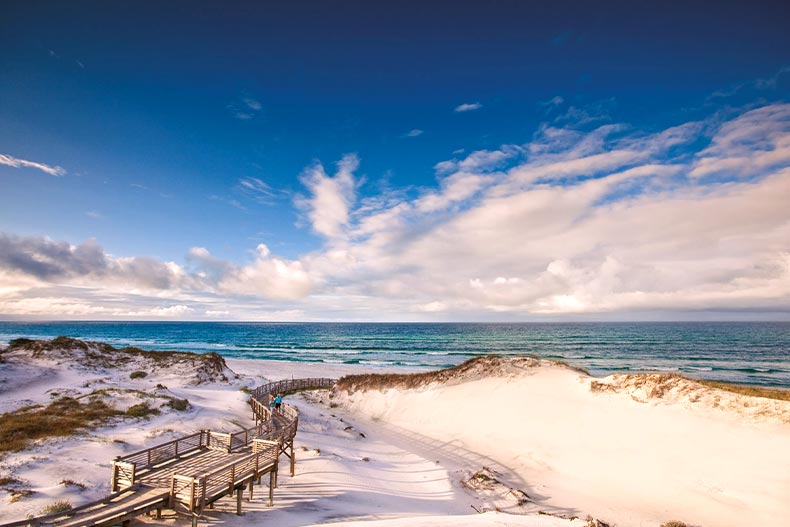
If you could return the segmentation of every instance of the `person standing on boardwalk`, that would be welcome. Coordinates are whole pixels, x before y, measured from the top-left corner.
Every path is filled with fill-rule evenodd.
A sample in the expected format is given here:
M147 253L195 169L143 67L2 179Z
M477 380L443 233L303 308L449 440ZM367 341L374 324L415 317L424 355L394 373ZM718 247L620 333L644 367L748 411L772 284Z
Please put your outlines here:
M270 398L269 403L269 407L270 413L274 413L275 406L275 402L274 398Z
M274 400L275 410L279 413L281 410L282 399L282 395L278 394L275 398Z

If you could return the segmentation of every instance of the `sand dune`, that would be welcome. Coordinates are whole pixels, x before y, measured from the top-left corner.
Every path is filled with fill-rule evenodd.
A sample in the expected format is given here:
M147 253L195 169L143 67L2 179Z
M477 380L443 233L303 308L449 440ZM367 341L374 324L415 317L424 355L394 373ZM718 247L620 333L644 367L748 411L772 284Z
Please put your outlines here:
M494 459L528 483L524 490L533 498L532 511L552 506L569 509L581 517L588 513L619 525L658 525L670 519L680 519L690 524L723 526L780 525L790 517L790 403L723 392L689 380L656 376L620 376L597 380L577 371L546 362L519 360L488 367L410 388L395 379L396 388L364 389L364 382L343 384L350 391L338 393L332 400L353 412L448 443L455 443Z
M672 518L704 526L783 525L790 514L790 403L726 393L691 381L659 375L592 378L579 371L529 358L507 360L483 359L449 371L404 377L396 375L349 378L334 392L315 392L287 398L301 410L297 447L297 478L283 477L270 509L261 494L245 507L245 516L231 515L235 503L221 501L205 520L232 526L267 524L297 527L317 524L438 526L589 526L587 514L619 526L657 526ZM360 367L230 360L212 375L194 375L192 363L178 360L151 367L144 378L130 377L148 358L138 354L118 368L109 361L93 365L80 349L73 355L57 348L34 356L23 353L6 354L0 370L4 412L30 404L46 404L60 397L99 397L124 409L143 397L160 411L146 418L115 417L111 421L71 436L37 440L20 452L6 453L0 464L0 522L22 518L61 498L77 505L107 494L110 459L197 429L234 431L248 425L251 417L243 388L282 378L360 373ZM167 405L168 398L189 399L189 406L180 412Z

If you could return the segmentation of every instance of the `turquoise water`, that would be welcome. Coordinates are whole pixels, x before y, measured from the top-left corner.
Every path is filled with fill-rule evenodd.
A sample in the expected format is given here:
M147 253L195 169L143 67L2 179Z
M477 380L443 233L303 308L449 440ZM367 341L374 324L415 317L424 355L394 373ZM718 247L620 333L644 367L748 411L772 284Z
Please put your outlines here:
M255 359L323 363L359 364L377 366L445 367L457 364L470 357L494 353L504 355L529 354L547 358L561 359L600 375L616 372L671 371L701 378L790 388L790 322L759 322L621 323L430 324L393 323L389 324L349 323L247 323L59 322L36 323L0 322L0 342L20 337L43 339L63 335L88 340L104 341L116 346L135 346L148 349L205 352L214 351L230 358Z

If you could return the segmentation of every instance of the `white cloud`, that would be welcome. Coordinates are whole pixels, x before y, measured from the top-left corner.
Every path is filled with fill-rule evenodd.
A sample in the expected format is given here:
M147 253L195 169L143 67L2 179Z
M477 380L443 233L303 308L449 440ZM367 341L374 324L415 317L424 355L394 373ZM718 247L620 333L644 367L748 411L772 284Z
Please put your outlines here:
M265 244L259 244L256 249L256 257L251 264L238 268L232 268L222 276L218 285L219 290L235 293L259 295L267 298L284 299L292 299L304 297L309 293L313 284L313 280L306 271L302 263L298 261L291 261L281 258L273 257Z
M0 165L4 165L16 168L26 167L30 168L34 168L53 176L63 176L66 174L66 170L59 166L53 166L41 163L26 160L13 157L9 155L0 154Z
M417 137L423 134L424 132L423 130L417 129L413 129L408 132L404 134L404 137Z
M266 204L272 204L276 196L276 192L266 183L261 179L254 177L239 178L238 187L245 196L259 203Z
M297 200L297 205L306 212L314 231L328 238L335 238L341 236L349 220L349 210L355 198L355 185L354 172L360 163L355 155L351 154L343 157L338 164L338 169L334 177L327 175L322 165L318 163L307 169L301 177L301 181L310 192L311 196Z
M709 146L698 154L690 176L697 178L714 175L723 175L741 179L759 175L767 169L790 165L790 104L777 104L755 109L721 125Z
M252 119L261 113L263 106L259 101L251 97L240 97L237 101L227 105L228 109L235 118L242 120L248 120Z
M358 200L357 156L345 156L332 177L317 163L301 176L308 193L297 202L314 231L325 238L325 246L295 259L284 258L261 243L247 263L235 264L213 256L206 247L191 248L185 266L143 257L116 257L108 254L92 239L78 246L42 238L0 237L0 313L14 315L107 318L151 316L265 319L459 319L577 315L638 317L651 312L693 313L702 310L790 313L790 159L783 154L790 141L789 114L785 105L776 104L743 113L726 121L693 122L649 134L615 123L588 131L545 125L527 143L480 151L437 165L438 184L417 193L391 192Z
M564 103L564 98L560 96L556 96L545 102L544 104L548 105L552 105L555 106L560 105Z
M464 103L457 106L454 110L456 112L463 112L474 111L480 109L483 105L477 101L473 103Z
M262 108L262 104L258 101L252 98L246 97L248 98L243 98L242 101L248 108L254 111L260 111Z

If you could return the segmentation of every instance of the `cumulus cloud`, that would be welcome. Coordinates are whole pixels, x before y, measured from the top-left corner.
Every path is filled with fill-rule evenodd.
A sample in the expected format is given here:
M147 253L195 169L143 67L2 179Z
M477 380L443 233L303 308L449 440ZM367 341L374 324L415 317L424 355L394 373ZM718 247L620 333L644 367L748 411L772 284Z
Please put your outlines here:
M251 264L237 268L233 268L222 277L218 286L220 290L234 293L259 295L267 298L282 299L294 299L304 297L310 292L313 280L304 267L302 263L272 256L266 244L259 244L256 249L256 255L254 260Z
M474 111L480 109L483 105L477 101L473 103L464 103L459 105L455 107L454 112L465 112Z
M302 197L297 200L297 205L305 211L310 221L314 231L328 238L335 238L341 236L349 220L349 211L355 197L355 185L354 172L358 167L359 161L356 155L350 154L343 157L337 166L337 171L334 177L327 175L322 165L318 162L303 173L301 180L310 193L310 197Z
M246 263L232 263L213 256L207 247L191 248L185 266L143 257L117 257L106 253L93 239L76 246L43 238L0 236L0 312L10 314L58 313L69 317L123 317L120 313L145 312L153 317L365 319L452 319L630 315L638 319L646 313L695 313L701 310L790 313L790 224L786 207L790 200L790 111L787 104L774 104L743 111L723 121L720 115L649 133L614 123L583 130L573 125L543 124L528 142L475 152L437 164L437 185L412 192L389 192L357 200L359 159L353 155L344 156L331 176L319 162L308 167L300 178L307 192L295 202L314 231L326 240L322 247L292 260L275 254L261 243Z
M174 262L163 262L153 258L144 256L115 258L105 252L95 239L91 239L79 245L74 245L60 241L54 241L44 237L22 237L0 234L0 265L4 270L31 276L46 282L83 281L112 283L125 286L159 289L166 289L175 286L185 278L183 270Z
M66 170L59 166L53 166L42 163L16 158L12 156L4 154L0 154L0 165L11 166L9 167L18 168L25 167L37 169L53 176L63 176L66 174Z

